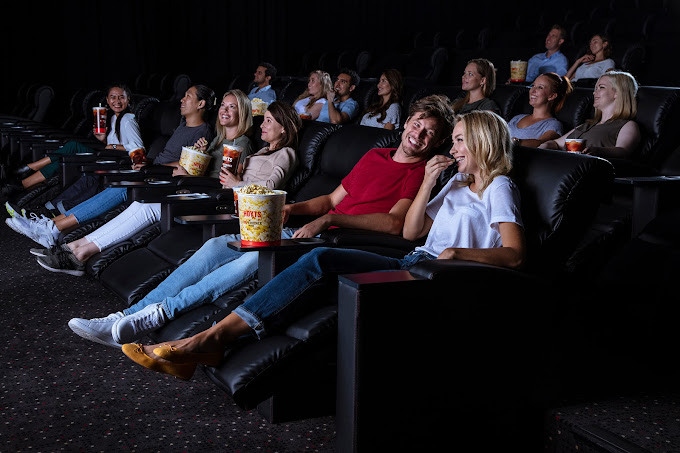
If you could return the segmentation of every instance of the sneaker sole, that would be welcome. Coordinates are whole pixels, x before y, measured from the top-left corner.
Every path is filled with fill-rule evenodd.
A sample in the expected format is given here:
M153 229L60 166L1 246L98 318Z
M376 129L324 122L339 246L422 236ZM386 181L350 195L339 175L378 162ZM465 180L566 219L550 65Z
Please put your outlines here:
M6 202L5 205L5 207L8 213L11 217L17 217L16 211L13 209L9 203L10 202Z
M38 259L37 261L39 265L46 269L47 270L53 272L64 273L69 275L78 276L83 276L85 272L84 270L75 270L65 269L53 268L45 264L40 260Z
M47 255L47 249L31 248L29 251L32 255L40 257L46 257Z
M83 338L96 343L102 344L106 346L117 348L121 348L123 346L119 344L111 344L111 343L101 339L98 337L89 333L88 331L82 329L78 326L74 324L72 325L69 321L68 326L74 333Z

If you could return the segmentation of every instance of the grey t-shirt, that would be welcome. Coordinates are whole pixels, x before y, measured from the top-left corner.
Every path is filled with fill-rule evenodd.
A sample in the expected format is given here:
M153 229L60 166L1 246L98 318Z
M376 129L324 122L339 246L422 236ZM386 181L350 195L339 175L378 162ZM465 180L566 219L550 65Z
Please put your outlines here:
M492 100L488 98L483 98L479 100L472 103L467 103L462 106L460 112L456 113L462 114L467 113L471 111L482 110L492 111L492 112L501 115L501 110L497 104Z
M163 151L154 159L153 163L159 165L175 162L179 161L183 146L192 146L203 136L209 143L213 140L214 134L212 128L206 123L193 127L188 127L183 120L168 141Z

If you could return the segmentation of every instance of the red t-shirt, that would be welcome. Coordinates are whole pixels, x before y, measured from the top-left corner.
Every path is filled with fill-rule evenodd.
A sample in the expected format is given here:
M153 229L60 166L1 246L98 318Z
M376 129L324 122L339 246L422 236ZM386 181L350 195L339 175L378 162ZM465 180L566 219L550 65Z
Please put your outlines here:
M414 163L400 163L393 161L391 155L395 148L377 148L371 150L363 156L341 183L347 193L344 198L330 213L353 215L380 213L388 213L400 199L414 199L424 179L426 160Z

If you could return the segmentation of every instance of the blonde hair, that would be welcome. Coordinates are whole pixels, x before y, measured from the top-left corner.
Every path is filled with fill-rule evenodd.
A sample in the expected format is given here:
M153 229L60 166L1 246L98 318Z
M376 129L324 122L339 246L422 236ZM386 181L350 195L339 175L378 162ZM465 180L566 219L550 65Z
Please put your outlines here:
M310 98L309 101L304 107L308 107L316 103L320 99L325 98L327 92L333 90L333 84L330 76L327 72L320 70L314 70L309 75L310 78L313 74L317 75L321 84L321 89L320 93L316 96L311 96L309 92L309 88L306 88L304 92L293 102L293 105L302 99L306 98Z
M495 91L496 83L496 69L492 62L483 58L469 60L466 66L473 63L477 69L477 71L482 77L486 78L486 82L482 89L483 98L487 98ZM453 110L458 113L469 100L470 94L468 91L464 98L458 99L453 105Z
M250 100L244 92L238 89L228 91L223 95L222 100L223 100L229 95L233 95L236 99L238 108L239 120L237 131L237 138L248 133L252 127L253 123L252 114L252 105ZM227 138L226 135L226 127L221 125L219 119L219 113L216 122L217 143L220 143Z
M599 78L608 77L614 90L617 94L614 105L614 113L610 120L622 119L631 120L637 115L637 103L636 96L638 89L638 83L630 73L622 71L608 71ZM596 108L594 118L588 122L592 124L598 123L602 117L602 112Z
M501 116L489 111L477 110L456 117L456 122L462 122L465 145L479 167L483 181L478 186L478 194L481 199L484 190L489 186L495 177L509 174L512 169L512 144L510 132L507 123ZM474 181L469 180L468 185Z

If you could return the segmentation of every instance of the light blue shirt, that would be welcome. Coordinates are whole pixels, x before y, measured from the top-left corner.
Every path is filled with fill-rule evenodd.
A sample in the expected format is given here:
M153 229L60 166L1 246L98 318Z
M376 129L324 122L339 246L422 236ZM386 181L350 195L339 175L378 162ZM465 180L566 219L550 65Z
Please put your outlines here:
M259 89L257 85L249 92L248 96L251 101L255 98L258 98L267 103L268 105L277 100L276 92L273 90L271 85L268 85L263 88Z
M339 112L348 114L350 122L356 115L359 107L358 102L351 98L350 98L345 101L341 102L334 102L334 106ZM329 115L328 109L328 105L327 103L322 106L320 114L316 121L325 122L331 122Z
M568 61L565 55L558 51L548 57L546 56L546 52L539 53L531 57L531 58L528 62L526 80L528 82L532 82L541 74L548 72L554 72L563 77L568 72Z

